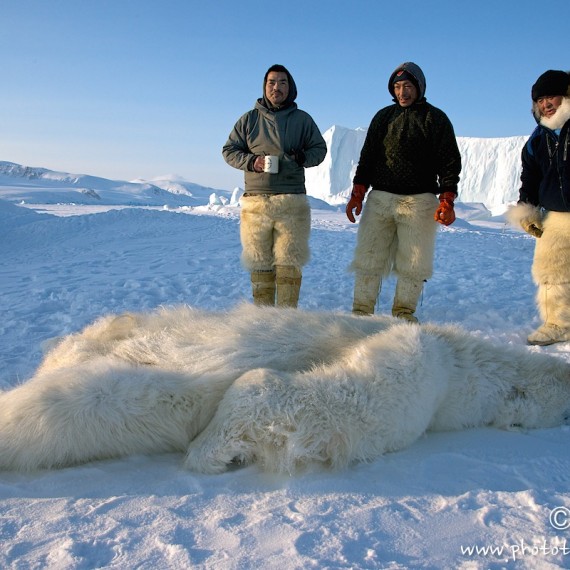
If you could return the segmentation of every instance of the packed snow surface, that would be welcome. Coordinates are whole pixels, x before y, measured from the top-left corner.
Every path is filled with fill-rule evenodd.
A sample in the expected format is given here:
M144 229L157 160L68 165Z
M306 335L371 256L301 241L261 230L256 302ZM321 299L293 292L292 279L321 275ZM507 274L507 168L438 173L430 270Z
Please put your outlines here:
M0 472L0 568L89 569L93 568L342 569L433 569L568 568L570 564L570 427L531 431L480 429L451 433L428 433L408 449L338 472L316 470L290 477L266 475L254 466L234 469L222 475L200 475L181 469L182 456L175 454L102 461L68 469L24 474ZM239 264L239 210L236 193L188 187L184 181L167 176L158 181L112 184L85 176L80 182L43 172L14 175L3 169L0 178L0 290L3 308L0 329L0 388L7 390L30 378L41 359L44 341L76 331L102 314L145 310L180 304L222 311L250 299L249 276ZM472 141L470 153L477 154L480 168L464 175L463 203L457 205L458 222L438 233L434 276L426 285L417 315L422 322L456 323L478 336L499 344L525 346L526 335L539 324L534 302L535 289L530 276L534 238L506 226L502 217L490 215L493 209L516 198L516 174L483 155L498 157L496 147ZM353 279L347 270L354 249L357 226L348 223L341 204L313 193L311 260L304 271L299 310L351 311ZM389 278L382 289L377 311L388 313L395 283ZM527 350L551 354L570 362L570 344ZM500 198L489 169L505 175ZM468 188L481 184L481 193L466 199ZM97 200L76 188L89 189L104 198ZM357 143L347 141L347 147L356 152ZM501 154L508 143L498 141Z

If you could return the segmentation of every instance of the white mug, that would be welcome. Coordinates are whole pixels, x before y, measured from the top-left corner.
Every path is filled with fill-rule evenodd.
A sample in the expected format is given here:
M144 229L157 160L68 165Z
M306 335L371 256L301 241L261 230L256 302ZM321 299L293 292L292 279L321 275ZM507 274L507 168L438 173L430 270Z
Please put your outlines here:
M273 174L278 173L279 169L279 157L275 155L266 155L264 158L264 172Z

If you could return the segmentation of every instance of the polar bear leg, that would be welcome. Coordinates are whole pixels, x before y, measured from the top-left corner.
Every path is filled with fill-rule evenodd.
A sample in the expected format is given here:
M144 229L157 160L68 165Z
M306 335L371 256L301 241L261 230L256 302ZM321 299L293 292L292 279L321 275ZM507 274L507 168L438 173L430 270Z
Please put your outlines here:
M101 359L81 366L57 370L0 395L0 469L27 471L44 468L59 468L94 460L138 454L184 451L190 441L210 420L227 386L184 374L161 371L150 367L134 367Z
M184 467L190 470L211 474L224 472L232 462L248 464L255 460L255 450L259 444L259 439L255 434L261 421L260 417L268 406L267 396L268 392L264 385L266 379L272 372L264 369L255 369L244 374L234 382L223 397L213 418L204 430L193 440L188 448L184 463Z

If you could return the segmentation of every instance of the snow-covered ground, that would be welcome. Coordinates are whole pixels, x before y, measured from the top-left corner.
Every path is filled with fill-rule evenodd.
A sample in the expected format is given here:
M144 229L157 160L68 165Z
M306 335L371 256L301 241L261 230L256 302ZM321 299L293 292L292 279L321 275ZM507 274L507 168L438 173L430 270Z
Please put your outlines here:
M339 472L322 471L287 477L263 474L254 465L211 477L181 470L181 456L174 454L98 462L74 468L26 474L0 472L0 568L90 569L94 568L147 569L314 569L419 568L431 569L570 568L570 544L566 544L570 522L570 427L525 432L476 429L458 433L429 433L406 450ZM47 187L34 193L35 206L16 192L5 180L0 182L0 290L3 308L0 326L0 387L5 390L29 378L40 361L42 342L52 337L76 331L102 314L184 303L208 309L226 309L250 299L249 276L239 265L239 210L230 197L210 199L210 189L192 204L162 203L156 193L151 206L137 207L127 200L87 205L56 199ZM459 204L457 223L439 231L434 276L426 285L418 315L422 322L455 323L498 344L524 345L527 333L538 324L530 275L534 238L505 226L502 217L492 217L482 204ZM299 310L350 311L353 280L347 270L355 244L356 227L348 222L342 210L326 205L312 213L311 260L304 272ZM388 313L395 283L389 279L380 295L379 312ZM528 350L549 353L570 362L570 344Z

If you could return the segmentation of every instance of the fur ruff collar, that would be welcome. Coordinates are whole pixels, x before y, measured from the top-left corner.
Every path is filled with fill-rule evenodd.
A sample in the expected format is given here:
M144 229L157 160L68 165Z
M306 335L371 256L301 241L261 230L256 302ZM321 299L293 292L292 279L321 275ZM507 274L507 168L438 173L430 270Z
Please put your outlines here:
M539 123L541 125L551 130L561 129L570 118L570 96L564 97L560 106L552 117L540 117L536 104L533 105L533 112Z

